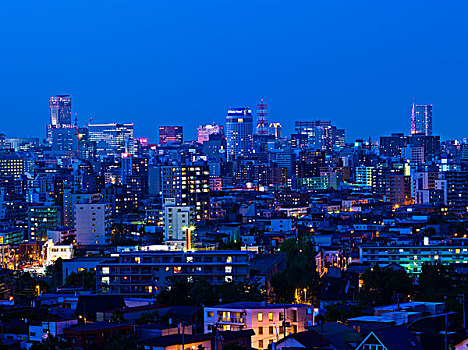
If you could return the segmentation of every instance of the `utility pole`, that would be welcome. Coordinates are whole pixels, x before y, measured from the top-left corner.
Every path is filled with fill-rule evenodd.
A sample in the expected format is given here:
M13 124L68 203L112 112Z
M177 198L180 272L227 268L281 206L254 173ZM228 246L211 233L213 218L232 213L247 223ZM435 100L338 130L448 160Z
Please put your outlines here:
M466 324L465 315L466 317L465 311L466 313L465 306L465 294L463 293L464 294L459 294L457 299L460 301L461 301L463 310L463 327L466 334Z
M444 296L445 312L445 350L448 350L448 345L447 332L448 314L446 300L446 296Z

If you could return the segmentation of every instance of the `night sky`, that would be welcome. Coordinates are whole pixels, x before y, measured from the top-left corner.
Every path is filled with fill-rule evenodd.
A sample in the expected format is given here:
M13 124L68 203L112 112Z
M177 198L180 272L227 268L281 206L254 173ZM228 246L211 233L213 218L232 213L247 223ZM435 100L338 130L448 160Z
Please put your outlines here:
M48 98L56 94L72 94L74 111L79 114L79 124L86 124L92 115L95 122L135 122L136 136L145 136L156 142L158 125L184 125L186 138L194 138L197 124L215 122L224 123L228 107L249 106L253 109L262 96L269 105L271 121L281 121L286 132L292 132L294 120L326 119L347 130L347 142L359 137L375 137L393 132L408 132L412 101L434 104L434 134L440 134L443 138L468 137L467 77L468 41L468 1L451 1L364 1L336 0L276 1L237 0L185 1L131 0L125 1L45 0L5 1L0 2L0 78L0 131L9 136L45 136L45 126L49 121Z

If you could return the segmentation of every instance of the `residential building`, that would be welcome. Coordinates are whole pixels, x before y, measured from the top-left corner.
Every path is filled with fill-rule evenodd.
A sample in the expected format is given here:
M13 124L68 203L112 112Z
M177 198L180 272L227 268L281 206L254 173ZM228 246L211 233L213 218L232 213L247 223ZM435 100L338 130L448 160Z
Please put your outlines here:
M194 278L201 277L211 284L222 284L229 281L237 282L246 279L249 275L249 257L248 252L242 251L138 251L120 253L119 257L112 262L107 261L97 264L97 293L151 298L157 295L164 286L167 278L171 276L182 276L190 280Z
M109 204L101 203L80 203L75 205L75 218L76 240L77 244L85 246L90 245L104 245L108 243L110 239L112 221L111 218L112 209Z
M192 235L194 228L194 222L193 215L194 217L193 207L187 206L180 206L176 205L176 200L173 198L166 198L164 204L164 230L165 234L164 237L167 244L175 244L182 249L191 249Z
M246 329L250 329L254 330L255 334L252 338L252 347L256 349L266 349L271 344L281 339L286 335L305 331L307 327L313 326L314 322L314 309L312 305L292 304L268 304L260 302L238 302L236 303L226 304L209 307L205 307L204 321L205 333L211 331L215 328L222 330L229 330L234 331Z
M468 263L468 245L447 244L443 245L439 244L435 245L393 245L383 244L379 245L375 243L360 243L359 250L360 263L366 263L372 265L378 264L382 267L391 264L397 264L405 268L408 273L416 275L420 273L424 263L438 262L446 265L454 263Z
M369 187L372 187L372 177L373 167L367 167L364 166L360 167L356 167L356 184Z
M32 240L43 241L47 240L47 231L55 228L61 226L61 217L59 207L55 206L35 206L29 208L27 213L28 219L28 239Z
M210 199L209 176L208 166L204 165L193 165L189 166L165 166L161 167L162 192L163 201L169 198L175 199L175 205L193 207L194 213L194 219L197 221L209 219L209 214L210 210L209 203Z

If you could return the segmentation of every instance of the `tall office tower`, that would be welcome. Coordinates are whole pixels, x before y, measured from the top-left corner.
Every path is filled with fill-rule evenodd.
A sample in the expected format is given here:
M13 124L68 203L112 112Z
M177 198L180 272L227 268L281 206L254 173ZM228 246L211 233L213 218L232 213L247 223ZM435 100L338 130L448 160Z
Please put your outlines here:
M175 204L181 206L193 206L195 213L194 219L197 221L209 219L210 203L209 180L209 170L207 165L191 165L189 166L165 166L161 167L162 196L163 200L171 198L175 198Z
M175 142L182 143L183 141L183 127L181 126L160 126L159 129L159 145L165 145L169 142Z
M227 149L228 159L234 159L238 157L244 157L250 155L253 150L253 121L250 108L229 108L226 120L226 129Z
M271 135L275 137L276 139L280 139L282 136L282 127L280 123L271 123L269 126L269 135Z
M71 95L58 95L50 97L50 109L51 125L57 126L66 125L72 125L71 110Z
M135 150L134 143L134 127L133 123L129 124L107 123L109 124L88 124L88 133L89 141L96 143L96 152L99 154L107 154L120 156L123 154L134 154Z
M412 111L411 124L411 135L417 134L421 134L427 136L432 136L432 105L416 105L413 103Z
M197 132L198 136L197 141L202 144L206 141L208 141L211 135L221 134L224 135L224 129L222 126L218 125L213 122L213 124L201 125L197 128Z
M166 198L164 202L164 236L166 244L175 244L182 249L190 250L191 248L193 226L194 224L193 215L194 217L193 207L189 206L181 206L176 204L176 200L173 198Z
M57 128L68 127L72 126L71 107L71 95L58 95L50 97L50 123L46 127L46 134L48 143L52 145L53 130Z
M267 104L265 104L263 99L262 98L259 104L257 104L257 121L256 134L260 136L265 136L269 135L268 124L268 108Z

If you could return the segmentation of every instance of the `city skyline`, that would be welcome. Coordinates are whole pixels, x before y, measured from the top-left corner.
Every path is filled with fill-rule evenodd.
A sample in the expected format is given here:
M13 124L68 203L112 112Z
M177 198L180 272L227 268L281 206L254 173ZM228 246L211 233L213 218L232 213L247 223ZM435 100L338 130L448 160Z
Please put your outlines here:
M283 123L286 135L292 128L286 120L329 120L348 131L351 139L375 137L392 132L406 132L412 102L434 105L434 131L445 139L462 137L462 127L455 130L450 125L464 126L463 99L467 92L465 63L468 51L461 43L466 33L461 14L466 12L466 4L461 2L444 5L434 1L410 3L398 1L389 7L368 2L351 5L345 2L333 4L311 4L303 2L290 6L277 2L250 5L247 14L239 4L223 3L213 7L205 3L197 5L184 3L176 8L170 4L115 4L109 13L104 4L93 4L93 12L85 5L72 2L55 7L53 2L37 4L26 0L20 10L9 4L2 5L3 20L1 25L5 32L15 34L5 38L4 49L10 54L0 58L0 63L6 67L1 90L0 114L4 122L2 132L17 136L41 135L42 128L48 119L48 98L59 93L70 93L74 98L74 109L83 125L93 116L95 122L135 122L137 135L155 137L157 128L169 119L195 133L198 125L222 121L227 107L250 106L253 110L261 97L269 104L270 119ZM52 36L60 47L61 55L51 55L48 40ZM413 54L415 46L427 48L422 55ZM228 25L226 18L237 18L237 26ZM12 114L26 122L19 126ZM424 26L420 26L416 18L424 18ZM27 94L28 104L21 103ZM125 29L119 23L129 23ZM377 113L380 123L375 123Z

